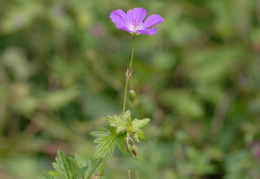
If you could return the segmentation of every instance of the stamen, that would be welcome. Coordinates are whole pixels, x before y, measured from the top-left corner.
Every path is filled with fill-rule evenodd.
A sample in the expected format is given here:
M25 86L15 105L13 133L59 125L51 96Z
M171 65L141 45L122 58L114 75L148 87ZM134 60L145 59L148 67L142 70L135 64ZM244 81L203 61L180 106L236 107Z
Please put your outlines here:
M134 19L133 22L133 24L135 27L138 26L138 23L136 19Z
M139 24L137 20L135 18L132 22L134 27L134 31L135 29L136 31Z

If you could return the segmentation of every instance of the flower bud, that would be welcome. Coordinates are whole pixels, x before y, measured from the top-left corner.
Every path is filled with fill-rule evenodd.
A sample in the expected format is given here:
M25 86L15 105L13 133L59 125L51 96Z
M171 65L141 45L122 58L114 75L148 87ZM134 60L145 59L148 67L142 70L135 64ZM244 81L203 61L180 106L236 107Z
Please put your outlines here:
M129 98L132 103L134 102L136 95L134 90L132 88L129 92Z
M132 146L129 144L127 144L126 147L127 150L130 155L131 155L132 151Z
M136 146L134 144L132 147L132 153L133 153L135 157L137 157L137 153L138 151Z

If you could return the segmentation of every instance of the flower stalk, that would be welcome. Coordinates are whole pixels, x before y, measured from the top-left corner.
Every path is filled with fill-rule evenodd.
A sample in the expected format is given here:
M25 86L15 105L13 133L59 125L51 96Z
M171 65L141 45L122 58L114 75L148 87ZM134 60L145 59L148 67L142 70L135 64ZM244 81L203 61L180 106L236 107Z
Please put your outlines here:
M135 35L136 37L135 33L133 36L132 49L130 63L129 68L127 68L127 70L125 74L126 76L125 86L124 93L123 106L122 117L124 121L124 116L126 108L126 102L128 89L129 79L132 81L132 76L133 66L132 68L133 64L134 51L135 45ZM131 87L132 89L132 84Z

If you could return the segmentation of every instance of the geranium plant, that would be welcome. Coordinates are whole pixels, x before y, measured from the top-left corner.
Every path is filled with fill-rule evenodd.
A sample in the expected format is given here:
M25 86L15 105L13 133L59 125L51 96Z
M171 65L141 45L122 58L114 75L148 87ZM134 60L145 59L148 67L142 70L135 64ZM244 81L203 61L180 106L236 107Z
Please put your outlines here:
M118 29L124 30L130 33L133 37L132 51L129 65L125 73L126 78L125 81L124 97L123 101L122 114L105 117L108 124L108 128L102 127L90 134L96 138L93 142L97 143L95 152L91 160L86 161L76 154L74 158L68 157L61 151L57 152L56 162L53 163L54 171L41 175L41 179L88 179L103 178L103 158L108 154L112 155L116 146L125 154L127 154L134 159L138 160L138 152L136 143L143 141L145 138L142 129L150 120L149 118L141 119L135 118L133 119L129 110L126 111L127 97L128 96L131 102L134 102L136 95L131 85L129 88L129 83L132 79L133 73L134 45L135 37L140 34L154 35L156 32L156 28L150 28L153 26L164 21L162 17L156 14L149 16L145 21L146 11L144 8L135 8L126 12L120 10L116 10L111 12L110 16L109 16Z

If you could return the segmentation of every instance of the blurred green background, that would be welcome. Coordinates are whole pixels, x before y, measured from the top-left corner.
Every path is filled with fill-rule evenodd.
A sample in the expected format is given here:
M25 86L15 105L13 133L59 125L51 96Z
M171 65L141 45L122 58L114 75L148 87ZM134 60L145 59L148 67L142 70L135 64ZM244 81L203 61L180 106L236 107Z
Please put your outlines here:
M136 52L134 62L134 88L138 96L134 105L128 105L135 117L144 118L149 116L152 120L145 129L146 141L138 146L141 160L137 162L117 151L115 155L106 158L106 178L119 179L127 178L127 170L131 170L133 176L137 175L141 179L260 179L260 12L260 0L254 0L131 0L120 1L112 0L50 0L46 1L34 0L0 0L0 179L33 179L52 168L51 164L54 160L57 150L61 149L69 155L79 154L88 160L93 155L95 146L89 133L106 124L102 118L107 115L121 114L123 96L124 72L130 57L132 37L127 32L117 29L108 16L112 10L121 9L126 11L135 7L144 7L149 14L160 14L166 21L157 26L157 33L153 36L141 35L136 38Z

